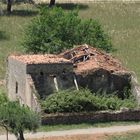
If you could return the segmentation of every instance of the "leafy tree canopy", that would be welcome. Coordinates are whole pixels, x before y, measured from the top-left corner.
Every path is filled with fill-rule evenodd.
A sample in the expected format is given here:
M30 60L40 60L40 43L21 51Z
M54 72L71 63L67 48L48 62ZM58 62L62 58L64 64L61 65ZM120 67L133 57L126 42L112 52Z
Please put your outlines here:
M29 109L29 108L22 106L20 106L18 102L14 102L8 101L8 99L2 94L0 94L0 122L2 122L10 131L16 135L19 140L24 140L24 138L23 133L25 129L32 131L36 130L39 126L39 124L40 120L38 115L34 112Z
M83 44L85 43L90 45L104 50L108 52L111 51L112 47L111 42L109 38L105 33L98 22L92 19L84 19L86 20L81 19L78 15L78 11L74 11L66 12L60 8L54 7L52 8L41 8L39 16L32 20L31 24L26 28L24 42L23 44L27 52L40 53L59 53L66 49L72 48L74 44L75 45Z

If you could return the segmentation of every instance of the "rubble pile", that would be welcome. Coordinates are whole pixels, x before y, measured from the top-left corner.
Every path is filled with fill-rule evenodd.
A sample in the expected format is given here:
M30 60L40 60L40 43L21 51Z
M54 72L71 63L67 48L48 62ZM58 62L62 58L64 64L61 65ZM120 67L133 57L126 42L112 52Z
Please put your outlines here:
M104 69L110 72L111 73L117 73L122 72L120 73L126 72L126 69L122 67L121 63L116 59L110 55L96 48L94 48L86 44L84 45L77 46L70 50L66 51L59 55L71 61L74 65L75 73L80 74L89 74L89 73L94 71L98 69Z

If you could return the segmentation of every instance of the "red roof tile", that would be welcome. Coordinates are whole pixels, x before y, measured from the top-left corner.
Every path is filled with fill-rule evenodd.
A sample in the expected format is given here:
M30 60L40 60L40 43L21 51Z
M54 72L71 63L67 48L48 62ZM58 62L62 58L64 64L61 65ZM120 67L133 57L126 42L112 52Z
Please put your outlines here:
M39 54L35 55L12 55L8 57L11 58L12 58L17 60L26 64L41 64L45 63L43 64L50 63L71 63L70 61L64 58L60 57L56 55L46 54L44 55Z

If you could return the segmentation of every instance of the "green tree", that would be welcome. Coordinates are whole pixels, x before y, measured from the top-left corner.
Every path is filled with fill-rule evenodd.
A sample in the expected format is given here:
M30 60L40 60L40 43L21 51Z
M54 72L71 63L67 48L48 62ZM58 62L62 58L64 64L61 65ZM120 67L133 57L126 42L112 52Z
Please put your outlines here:
M78 11L74 11L66 12L60 8L54 7L52 8L42 8L40 12L39 16L37 16L27 28L25 32L25 36L23 44L27 52L40 53L59 53L62 51L73 47L73 45L77 45L86 43L90 45L95 47L100 48L106 51L110 51L112 48L111 42L109 38L102 29L100 24L94 20L92 19L82 20L78 15Z
M3 126L10 131L15 134L18 140L24 140L24 136L23 134L25 129L27 129L31 131L35 131L39 126L40 121L39 116L39 115L32 111L28 108L23 106L20 106L18 102L11 102L7 100L4 96L2 97L1 95L0 100L0 121L2 125Z

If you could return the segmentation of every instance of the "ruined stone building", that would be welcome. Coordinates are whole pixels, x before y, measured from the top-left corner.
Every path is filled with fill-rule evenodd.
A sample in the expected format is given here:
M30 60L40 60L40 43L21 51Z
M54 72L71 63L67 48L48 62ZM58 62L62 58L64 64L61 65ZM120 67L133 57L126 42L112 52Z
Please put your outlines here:
M7 68L7 85L8 95L11 100L19 100L21 104L25 104L34 110L38 110L38 103L37 98L44 98L48 95L56 91L65 89L74 88L78 90L80 87L88 88L93 92L101 91L106 92L117 92L121 95L125 87L129 87L130 85L131 77L130 73L125 70L117 60L103 52L91 47L86 45L82 45L58 55L52 55L48 54L44 55L12 55L8 57Z
M8 57L7 79L7 83L8 95L11 100L15 100L17 99L19 100L21 104L25 104L32 108L34 108L34 110L36 110L38 105L36 97L40 96L40 98L43 98L51 93L58 90L58 88L61 89L65 89L74 87L73 78L73 65L70 61L63 58L60 58L54 55L22 55L18 56L12 55Z

